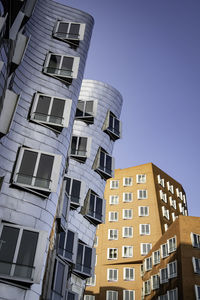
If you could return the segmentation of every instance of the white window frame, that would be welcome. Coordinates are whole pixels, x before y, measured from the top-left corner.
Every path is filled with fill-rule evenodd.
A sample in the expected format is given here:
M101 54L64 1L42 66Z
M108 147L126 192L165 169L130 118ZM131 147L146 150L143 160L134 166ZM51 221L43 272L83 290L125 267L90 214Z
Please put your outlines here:
M123 202L127 202L125 203L129 202L128 203L133 201L133 193L131 192L123 192Z
M178 288L176 288L172 290L168 290L167 293L168 300L178 300ZM171 296L170 293L173 293Z
M91 295L84 295L84 300L95 300L95 296Z
M192 261L193 265L194 273L196 273L200 275L200 258L192 257Z
M191 238L192 246L196 248L200 248L200 234L198 234L191 232L190 236L191 234ZM196 242L194 237L196 237L197 243Z
M124 220L128 220L133 219L133 210L131 209L123 209L123 218Z
M144 217L149 216L149 206L139 206L138 209L138 214L140 217Z
M57 187L59 178L60 169L61 165L62 157L63 156L59 155L30 148L22 147L21 147L19 151L19 155L18 155L12 181L13 184L24 188L33 191L33 192L38 194L43 195L42 191L49 193L57 191ZM25 151L28 151L37 153L37 157L33 175L32 177L31 184L27 184L18 182L18 176L21 165L21 164L23 157ZM36 186L34 185L37 178L38 177L36 177L39 165L40 158L42 154L43 154L54 157L52 168L50 181L49 186L49 188Z
M170 184L169 180L167 183L167 187L168 191L170 191L173 195L174 193L174 186L171 184Z
M96 276L94 273L94 276L88 277L86 280L86 286L95 286L96 284Z
M110 189L119 189L119 180L110 180Z
M89 157L90 157L90 152L92 140L92 138L87 136L82 136L72 135L71 141L70 152L70 157L71 157L78 160L82 161L82 162ZM78 153L82 150L79 149L79 140L82 138L87 139L85 151L85 154L82 154ZM75 152L77 152L72 154L72 139L75 138L76 138L76 145ZM83 153L84 151L82 149Z
M159 184L163 187L165 187L165 183L164 178L162 180L161 175L157 175L158 184Z
M92 124L94 123L94 119L97 113L97 100L87 100L79 99L78 102L76 110L75 119L75 120L79 120L84 122L88 124ZM78 115L77 112L79 108L78 109L78 104L81 104L79 103L83 103L83 110L81 110L82 114L83 115ZM86 111L88 101L93 103L92 111Z
M117 195L110 195L109 198L109 204L111 205L115 205L119 204L119 196Z
M123 186L126 187L134 185L133 184L133 178L131 177L123 177Z
M137 174L136 177L136 183L141 184L147 183L146 182L146 174Z
M144 295L149 295L151 292L151 280L148 280L143 282L143 287Z
M120 138L121 138L121 122L116 116L113 112L109 111L108 111L104 122L102 130L109 135L111 139L115 141L116 140ZM115 125L115 121L116 119L119 123L119 130L117 133ZM112 118L112 124L110 128L110 125L110 118Z
M160 263L160 258L161 254L160 256L160 250L156 250L158 251L154 251L152 255L153 257L153 265L156 265Z
M108 281L117 282L118 280L118 269L107 269L107 279Z
M167 195L165 192L164 194L162 190L159 191L160 195L160 199L166 203L167 203Z
M140 243L140 252L142 256L143 256L147 255L152 248L152 244L150 243Z
M152 268L152 256L148 257L145 259L145 271L150 271Z
M167 264L168 276L169 279L177 277L177 261L175 261L177 260L173 261ZM170 269L172 269L172 272L170 272Z
M135 279L135 270L134 268L124 267L123 270L123 280L128 281L134 281ZM127 275L128 272L128 277Z
M58 20L56 24L53 32L53 36L54 36L59 39L61 40L78 41L82 41L84 39L84 35L85 29L86 24L82 23L75 22L64 20ZM66 37L61 37L57 36L59 25L61 23L65 23L69 24L68 27L68 29L66 33ZM76 24L80 25L79 32L79 36L77 38L73 37L73 38L68 36L70 32L70 29L72 24Z
M135 300L135 291L133 290L123 290L123 300Z
M108 240L118 240L118 229L108 229Z
M106 293L106 300L118 300L118 291L111 290L107 290Z
M164 206L162 206L162 211L163 217L165 217L168 221L170 219L169 210Z
M110 260L117 260L118 258L118 248L107 248L107 259Z
M168 229L168 224L166 222L164 225L164 230L167 231Z
M118 212L114 211L110 211L109 214L109 222L117 222L118 220ZM112 217L110 216L114 216L114 218Z
M173 237L167 240L168 249L168 253L171 253L176 251L177 247L177 241L176 236Z
M159 278L160 280L159 274L155 274L151 276L151 289L154 290L159 289ZM154 279L155 277L155 281Z
M200 285L195 285L195 292L196 300L200 300Z
M161 247L161 257L164 258L168 257L169 256L168 249L168 244L166 243L164 244L162 244ZM164 247L166 251L165 252L163 251Z
M173 200L172 196L169 197L170 206L174 208L175 210L177 207L176 200Z
M168 282L168 276L168 271L167 267L165 268L160 269L160 284L162 284ZM163 269L165 274L166 275L167 275L166 277L165 275L164 279L162 275L163 273Z
M139 224L139 229L140 235L150 235L150 224ZM144 227L145 230L144 231L142 230ZM148 231L147 229L148 227Z
M122 246L122 257L125 258L129 258L133 257L133 246Z
M93 166L93 168L102 178L106 180L112 177L113 177L114 163L114 158L103 149L104 148L99 147ZM106 167L106 162L108 156L111 160L111 168L110 173L107 172ZM102 152L104 155L104 162L103 166L100 166L100 158Z
M133 227L129 226L125 227L122 227L122 234L123 238L132 238L133 236ZM128 231L128 234L126 234L126 231Z
M137 199L139 200L143 200L148 198L148 193L147 189L139 189L141 190L137 190Z

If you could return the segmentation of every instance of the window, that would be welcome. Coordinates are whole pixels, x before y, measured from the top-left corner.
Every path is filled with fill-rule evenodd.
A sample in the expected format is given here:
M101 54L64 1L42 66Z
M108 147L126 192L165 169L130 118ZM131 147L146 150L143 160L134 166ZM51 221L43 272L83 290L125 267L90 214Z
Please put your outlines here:
M181 214L184 214L184 206L183 208L182 203L179 203L179 210Z
M171 278L173 278L177 276L177 261L172 261L174 262L171 262L167 264L168 276L169 280Z
M161 254L162 258L164 258L168 256L169 255L168 252L168 244L167 243L162 245L161 246Z
M167 187L169 191L173 194L174 194L174 189L173 185L170 184L170 182L167 182Z
M136 177L136 181L138 184L142 183L146 183L146 174L137 174Z
M149 257L145 259L145 270L148 271L152 269L152 257Z
M31 109L30 118L33 121L44 125L50 127L55 130L60 132L61 131L63 127L68 127L71 108L72 100L70 99L62 98L54 96L51 96L39 93L36 93L34 97L33 104Z
M112 222L118 221L118 212L111 211L113 212L109 212L109 221Z
M200 286L199 285L195 285L195 290L196 300L200 300Z
M123 219L132 219L133 215L133 210L131 209L123 209Z
M72 137L70 153L70 156L75 159L76 159L81 162L85 162L86 158L90 155L91 139L87 137L73 136Z
M85 122L86 123L90 124L94 123L94 118L96 114L97 108L97 102L95 101L85 101L79 100L77 106L75 117L76 120L80 120Z
M133 194L129 192L130 193L125 192L127 193L123 193L123 202L132 202L133 200Z
M88 286L95 286L96 284L96 275L93 276L88 278L87 277L86 284Z
M141 264L140 267L140 272L141 278L144 274L144 264Z
M19 282L40 283L40 279L42 270L43 262L43 257L45 252L47 241L47 233L42 231L38 231L31 228L27 228L15 225L8 224L6 223L2 223L0 229L0 278L8 278Z
M179 188L176 188L176 193L177 197L181 199L182 201L183 199L183 195L182 191L179 191Z
M186 195L183 195L183 201L185 205L186 203Z
M158 184L159 184L163 187L165 187L165 184L164 179L162 179L160 175L157 176Z
M167 202L167 195L165 192L164 194L162 190L160 190L160 199L164 201L166 204Z
M162 284L168 282L168 269L166 268L162 268L164 269L160 269L160 284Z
M119 202L119 196L117 195L110 195L109 198L109 204L114 205L118 204Z
M124 238L132 238L133 236L133 227L123 227L123 233L122 234Z
M172 213L172 217L173 223L176 219L177 218L179 217L177 216L176 216L174 212Z
M116 248L108 248L107 251L107 259L117 259L118 257L118 249Z
M147 199L147 190L137 190L137 196L139 200L142 199Z
M110 189L118 189L119 187L119 180L111 180L110 183Z
M192 246L196 248L200 248L200 235L199 234L191 233L191 236Z
M107 269L107 280L110 281L118 281L118 269Z
M63 21L58 21L56 24L53 35L55 37L62 40L71 41L71 43L83 40L85 28L85 24L71 22Z
M80 202L81 196L83 196L84 189L84 185L83 182L80 181L73 178L68 177L64 177L66 178L66 192L69 197L70 203L71 206L76 208L76 207L80 206Z
M159 275L157 274L153 275L151 277L151 282L152 290L160 289L159 288Z
M62 157L59 155L43 152L29 148L21 147L19 153L14 173L13 178L13 184L23 187L40 194L41 195L47 195L52 192L56 192L60 169L61 161Z
M95 300L95 296L91 295L84 295L84 300Z
M107 133L110 137L114 141L120 138L121 134L121 123L114 114L110 111L108 111L102 130Z
M172 252L176 251L176 236L173 237L167 240L168 248L168 253L172 253Z
M45 74L47 74L51 76L65 81L69 84L73 83L72 82L72 79L76 79L78 74L78 69L79 65L80 57L67 56L58 54L50 53L48 53L46 58L43 70Z
M117 240L118 238L118 230L116 229L108 229L108 239L111 240Z
M94 247L97 247L98 245L98 236L95 236L94 243Z
M192 261L194 270L195 273L200 274L200 259L198 258L192 257Z
M133 246L122 246L122 257L126 258L133 257Z
M173 200L173 199L170 195L169 199L170 203L170 207L171 205L175 210L177 206L176 204L176 200Z
M68 273L68 265L63 263L63 261L58 258L55 259L53 277L52 284L52 288L51 299L53 300L60 299L64 299L64 295L66 290L66 284Z
M158 250L154 252L153 253L153 264L156 265L160 263L160 251Z
M150 224L141 224L139 225L140 235L150 235Z
M118 300L118 292L117 291L113 291L109 290L110 291L106 291L106 300Z
M68 232L62 231L59 235L59 240L58 247L57 251L60 256L61 254L61 257L70 262L75 263L76 256L77 252L77 248L78 236L77 234L70 230L66 231Z
M114 166L114 160L103 148L99 148L97 155L95 159L93 167L96 172L100 174L102 178L106 180L111 177L112 177Z
M135 269L133 268L123 268L123 279L127 281L131 281L135 280Z
M164 224L164 230L167 231L168 229L168 224Z
M139 206L138 209L138 213L140 217L150 216L149 215L149 207L147 206Z
M123 177L123 186L132 186L133 185L133 181L132 177Z
M123 300L135 300L135 291L133 290L123 290Z
M169 218L169 210L165 208L167 207L163 206L162 207L162 213L165 218L169 220L170 216Z
M85 217L85 218L89 219L89 221L95 224L99 224L103 222L104 221L105 213L105 200L101 198L93 191L89 189L89 190L86 196L83 207L81 208L81 212Z
M140 246L141 251L141 255L147 255L151 249L152 248L152 244L150 243L141 243Z
M161 294L158 298L158 300L168 300L168 295L166 294L162 295Z
M168 300L178 300L178 289L177 288L172 290L167 291Z
M92 268L95 264L95 248L92 248L86 245L81 242L78 242L78 247L76 261L74 272L75 272L82 275L80 276L87 278L87 277L91 277L92 273Z
M152 281L148 280L143 283L144 295L149 295L151 292L151 282Z

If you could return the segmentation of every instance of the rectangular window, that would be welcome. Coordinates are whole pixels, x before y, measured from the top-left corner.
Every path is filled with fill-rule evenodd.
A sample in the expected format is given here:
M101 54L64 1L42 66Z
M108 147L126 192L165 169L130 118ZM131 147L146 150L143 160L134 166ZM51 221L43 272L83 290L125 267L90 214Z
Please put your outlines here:
M123 209L123 219L132 219L133 217L133 210L131 209Z
M151 278L151 282L152 290L160 289L159 288L159 276L157 273L156 275L152 275Z
M168 300L178 300L178 289L177 288L172 290L167 291Z
M57 250L58 254L62 256L61 257L70 262L75 263L76 256L77 252L77 246L78 238L77 234L70 230L66 231L68 232L62 231L60 232L59 237L58 249Z
M127 268L123 268L123 279L127 281L131 281L135 280L135 269L133 268L129 268L125 267Z
M86 285L89 286L95 286L96 284L96 275L93 276L86 279Z
M170 206L174 208L175 210L177 207L176 200L173 200L172 196L169 197Z
M108 239L111 240L117 240L118 238L118 230L116 229L108 229Z
M147 190L137 190L137 197L139 200L146 199L147 199Z
M153 264L156 265L160 263L160 250L156 250L158 251L153 252Z
M135 291L133 290L123 290L123 300L135 300Z
M133 257L133 246L122 246L122 257L126 258Z
M84 300L95 300L95 296L91 295L84 295Z
M166 203L167 203L167 195L165 192L164 194L162 190L160 190L160 199Z
M162 207L162 213L165 218L169 220L170 218L169 214L169 210L165 208L167 207L163 206Z
M60 169L62 157L59 155L43 152L29 148L21 147L19 153L14 173L13 178L13 182L14 184L31 190L43 195L46 195L52 192L56 192Z
M75 267L73 271L79 274L83 277L91 277L92 273L92 269L95 264L95 249L88 246L80 242L78 242L78 247L76 261Z
M15 225L5 223L1 224L0 231L0 278L8 278L22 282L32 282L39 283L40 281L41 274L43 262L43 258L47 242L47 232L40 232L31 228L27 228Z
M195 290L196 300L200 300L200 285L195 285Z
M125 192L127 193L123 193L123 202L132 202L133 200L133 193L129 192L130 193Z
M196 248L200 248L200 235L199 234L191 233L191 238L192 246Z
M109 204L113 205L117 205L119 202L119 196L117 195L110 195L109 198Z
M136 182L139 184L146 183L146 174L137 174L136 177Z
M164 179L162 179L160 175L157 176L158 184L159 184L163 187L165 187L165 183Z
M151 292L151 282L152 281L148 280L144 282L143 285L144 295L149 295Z
M96 114L97 108L97 102L95 101L85 101L79 100L77 106L75 117L76 120L79 120L83 121L88 124L93 124L94 122L94 118Z
M177 261L172 261L174 262L171 262L167 264L168 276L169 280L171 278L177 277Z
M177 217L173 211L172 216L173 223L175 221L178 216Z
M83 188L83 182L80 181L73 178L67 177L66 178L66 192L69 197L70 203L70 205L76 208L76 207L80 206L80 200Z
M117 291L107 290L106 293L106 300L118 300L118 292Z
M94 243L94 247L97 247L98 245L98 236L95 236Z
M152 257L149 257L145 259L145 270L148 271L152 269Z
M118 212L117 212L111 211L113 212L109 212L109 220L110 222L114 222L118 221Z
M41 124L43 124L52 128L58 131L61 131L63 127L68 127L72 101L71 99L62 98L54 96L51 96L39 93L36 93L33 100L33 104L31 109L30 118L31 120Z
M123 233L123 238L132 238L133 236L133 227L123 227L123 231L122 235Z
M107 251L107 259L117 259L118 257L118 249L116 248L108 248Z
M141 251L141 255L147 255L151 249L152 248L152 244L150 243L141 243L140 246Z
M65 292L66 288L65 289L68 273L68 265L63 263L63 261L58 258L55 259L53 277L52 284L52 288L51 299L54 300L59 299L63 299L63 296Z
M161 247L161 254L162 258L164 258L168 256L169 256L168 249L168 244L166 243L167 244L162 244Z
M53 35L55 37L65 41L65 40L74 41L78 41L83 40L85 29L85 24L78 23L72 22L58 21L56 24Z
M138 213L140 217L150 216L149 215L149 207L147 206L139 206L138 209Z
M123 186L132 186L133 184L133 178L131 177L123 177Z
M119 119L110 111L108 111L103 127L103 131L107 133L110 137L114 141L120 138L121 134L121 123Z
M118 281L118 269L107 269L107 280L110 281Z
M110 189L118 189L119 187L119 180L111 180L110 183Z
M167 240L168 248L168 253L172 253L172 252L176 251L177 248L176 243L176 236L173 237Z
M70 156L75 159L76 159L81 162L85 162L86 158L89 157L90 153L91 139L87 137L73 136L72 137L70 153Z
M102 148L100 147L97 153L94 163L93 167L96 172L100 174L102 178L106 180L111 177L112 177L113 173L114 165L114 161L112 157Z
M192 261L194 270L195 273L200 274L200 259L198 258L192 257Z
M105 211L105 200L101 198L93 191L89 189L89 190L84 201L84 205L81 210L82 214L90 221L95 224L99 224L103 222L104 221Z
M168 269L166 268L162 268L164 269L160 269L160 284L162 284L168 282Z
M140 224L139 227L140 235L150 235L150 224Z
M171 183L170 185L170 182L167 182L167 187L169 191L173 194L174 194L174 187Z

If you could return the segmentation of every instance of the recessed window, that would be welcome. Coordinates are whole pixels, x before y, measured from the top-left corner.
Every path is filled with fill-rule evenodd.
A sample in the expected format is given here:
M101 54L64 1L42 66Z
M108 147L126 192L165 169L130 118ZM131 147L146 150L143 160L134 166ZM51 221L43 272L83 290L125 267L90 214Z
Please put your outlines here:
M107 289L106 294L106 300L118 300L118 293L119 292L110 290L108 291Z
M111 211L113 212L109 212L109 220L110 222L114 222L118 221L118 212L117 212Z
M174 262L171 262L167 264L168 276L169 280L171 278L177 277L177 261L172 261Z
M170 185L170 182L167 182L167 187L169 191L173 194L174 194L174 187L171 183Z
M165 187L165 183L164 178L162 179L160 175L157 176L158 184L159 184L163 187Z
M132 238L133 236L133 227L123 227L122 231L123 230L122 232L123 238Z
M170 216L169 218L169 210L165 208L167 207L163 206L162 207L162 213L165 218L169 220Z
M91 138L87 137L76 136L72 136L71 146L70 153L70 157L75 159L81 162L85 162L85 161L90 154L91 140Z
M93 124L94 122L94 118L96 114L97 108L97 102L95 101L85 101L79 100L77 106L75 117L76 120L80 120L86 122L84 123Z
M71 84L73 79L77 79L79 65L80 57L68 56L59 54L49 53L46 58L43 70L44 73L61 80L67 82L65 83Z
M123 300L135 300L135 291L133 290L123 290Z
M152 269L152 257L149 257L145 259L145 270L148 271Z
M175 209L177 208L176 201L177 200L173 200L173 199L170 195L169 199L170 205L171 206Z
M89 190L86 196L84 203L84 205L81 210L81 213L93 223L95 224L99 224L103 222L104 221L105 213L105 200L99 197L94 191L90 190Z
M143 287L144 295L149 295L151 292L151 282L152 281L148 280L143 283Z
M139 206L138 209L139 216L142 217L149 216L149 207L147 206Z
M73 22L69 22L61 20L57 22L53 33L53 36L63 41L65 41L69 43L70 44L77 46L79 45L79 41L83 40L84 36L85 28L85 24L77 23Z
M133 210L131 209L123 209L123 219L132 219L133 217Z
M162 190L160 190L160 199L164 201L166 204L167 202L167 195L165 192L164 194Z
M156 265L160 263L160 250L156 250L158 251L154 251L153 254L153 264Z
M160 283L162 284L168 282L168 269L166 268L162 268L164 269L160 269Z
M127 258L133 257L133 246L122 246L122 257Z
M169 256L168 249L168 244L166 243L167 244L162 244L161 247L161 254L162 258L164 258L168 256Z
M57 257L56 256L54 267L53 277L52 284L51 299L54 300L58 299L63 299L63 295L65 294L66 288L66 284L68 273L68 265L66 264L61 260Z
M168 224L164 224L164 230L167 231L168 229Z
M131 281L135 280L135 269L133 268L129 268L125 267L124 269L123 267L123 279L127 281Z
M150 235L150 224L140 224L139 227L140 235Z
M133 184L133 178L131 177L123 177L123 186L132 186Z
M141 243L140 245L141 251L141 255L147 255L151 249L152 248L152 244L150 243Z
M118 257L118 249L116 248L108 248L107 251L107 258L113 260L117 259Z
M168 298L166 299L171 300L178 300L178 288L175 289L167 291L167 296Z
M107 269L107 280L110 281L118 281L118 269Z
M109 198L109 204L114 205L118 204L119 202L119 196L117 195L110 195Z
M119 187L119 180L111 180L110 183L110 189L118 189Z
M66 192L69 197L70 202L70 206L76 208L81 205L80 204L81 195L83 195L84 183L76 179L68 177L66 177Z
M0 278L6 278L20 282L35 283L40 283L42 269L43 263L43 258L45 251L47 243L47 232L40 232L31 228L27 228L15 225L5 223L1 224L0 231Z
M139 200L142 199L147 199L147 190L137 190L137 196Z
M112 177L114 166L114 161L112 157L112 156L109 155L104 149L100 147L98 151L94 162L93 169L98 173L99 173L102 178L106 180L111 177Z
M160 275L156 274L151 276L151 280L152 290L160 289L159 288L159 276Z
M114 141L120 138L121 134L121 123L114 114L110 111L107 114L106 119L103 126L103 131L107 133L110 137Z
M173 237L167 240L168 248L168 253L172 253L172 252L176 251L177 248L176 243L176 236Z
M174 212L171 214L172 216L173 223L176 219L177 218L179 217L177 216L176 216Z
M57 252L63 259L69 261L67 262L75 263L76 253L76 247L78 240L78 235L72 231L70 230L66 231L68 232L62 231L59 235L59 240Z
M123 202L132 202L133 200L133 193L129 192L125 192L124 194L123 192Z
M200 285L195 285L195 290L196 300L200 300Z
M111 240L117 240L118 238L118 230L116 229L108 229L108 239Z
M33 104L31 109L30 118L33 121L41 124L60 132L61 131L63 127L68 127L72 101L71 99L62 98L53 96L51 96L39 93L36 93L33 100Z
M76 259L76 263L73 271L79 274L83 277L91 277L92 275L92 269L95 264L95 249L90 247L86 245L81 242L79 242L78 245L77 255Z
M86 284L88 286L95 286L96 284L96 275L93 276L88 278L87 277Z
M146 174L137 174L136 177L136 182L139 184L146 183Z
M192 257L193 266L194 270L195 273L200 274L200 259L198 258Z
M62 157L59 155L43 152L29 148L21 147L19 153L14 173L12 183L21 187L29 189L42 195L47 195L52 192L56 192L60 169L61 161Z

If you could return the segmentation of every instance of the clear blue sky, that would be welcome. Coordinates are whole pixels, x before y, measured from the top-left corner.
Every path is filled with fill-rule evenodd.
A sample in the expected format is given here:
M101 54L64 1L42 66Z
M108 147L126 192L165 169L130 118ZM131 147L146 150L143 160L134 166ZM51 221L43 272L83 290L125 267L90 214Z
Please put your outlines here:
M109 83L120 91L124 99L121 117L123 129L123 136L121 140L116 142L114 153L116 160L116 168L125 168L148 162L152 162L182 184L186 192L190 216L200 216L200 135L200 0L195 0L103 0L56 0L87 12L95 18L95 25L85 71L85 78L100 80Z

